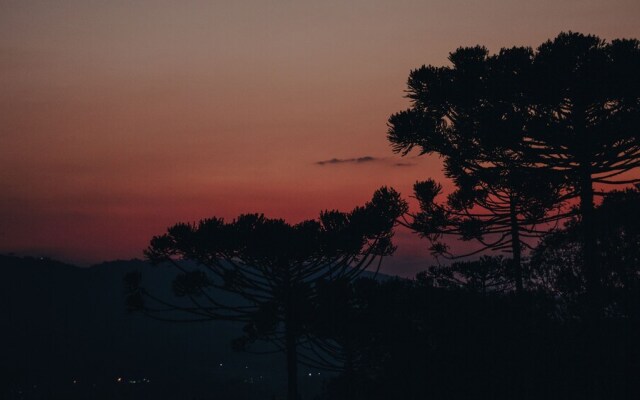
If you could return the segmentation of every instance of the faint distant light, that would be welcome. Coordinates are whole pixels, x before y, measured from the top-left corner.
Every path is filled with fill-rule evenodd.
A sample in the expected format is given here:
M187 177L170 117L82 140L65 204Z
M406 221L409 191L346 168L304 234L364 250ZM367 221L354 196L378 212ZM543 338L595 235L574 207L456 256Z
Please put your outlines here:
M248 366L245 366L245 369L248 369Z
M122 378L120 377L119 377L115 380L120 383L121 381L122 383Z
M77 384L78 382L78 381L74 379L73 382L73 384Z
M312 376L312 373L308 373L308 376Z
M321 375L320 371L319 373L318 371L317 375Z

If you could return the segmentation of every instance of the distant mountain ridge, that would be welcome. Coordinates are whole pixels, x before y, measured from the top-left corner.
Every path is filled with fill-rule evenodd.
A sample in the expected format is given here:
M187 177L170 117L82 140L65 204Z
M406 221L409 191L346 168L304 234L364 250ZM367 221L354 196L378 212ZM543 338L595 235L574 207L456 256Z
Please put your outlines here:
M0 354L0 399L46 399L126 398L122 390L137 399L145 398L164 399L209 398L213 390L217 399L235 398L239 390L245 393L247 399L266 398L283 390L285 381L285 363L283 354L261 355L234 352L229 343L242 333L242 324L217 321L194 323L167 323L126 311L123 279L130 272L141 272L144 286L165 297L171 297L171 280L176 272L171 268L153 265L139 259L110 261L87 267L81 267L47 258L0 255L0 314L0 330L4 339ZM302 368L300 373L312 377L301 381L302 389L309 394L317 393L322 383L321 375ZM387 275L365 271L363 276L390 279ZM129 381L136 382L125 389L123 385ZM219 296L233 296L222 291Z
M242 325L216 321L200 323L166 323L126 311L123 278L129 272L141 272L146 286L170 295L170 281L174 273L167 268L155 267L144 261L138 260L104 262L86 269L46 258L20 257L0 255L0 311L4 317L0 321L0 330L4 338L0 358L0 398L41 398L37 391L50 390L44 398L75 398L68 387L74 381L111 387L118 377L130 381L152 380L157 390L148 396L155 398L181 398L187 386L194 396L209 393L212 386L234 382L242 386L246 381L265 382L261 390L269 391L268 387L278 387L284 379L284 368L274 368L285 363L281 355L261 356L231 351L230 340L240 335ZM177 397L170 396L171 388L180 388ZM33 389L32 397L24 395ZM77 398L88 395L82 391Z

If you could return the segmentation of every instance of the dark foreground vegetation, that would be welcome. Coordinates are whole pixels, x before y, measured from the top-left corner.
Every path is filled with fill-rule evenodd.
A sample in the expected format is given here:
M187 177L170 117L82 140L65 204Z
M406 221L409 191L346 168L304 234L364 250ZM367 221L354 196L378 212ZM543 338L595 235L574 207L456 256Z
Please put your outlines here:
M639 368L638 321L621 318L610 318L593 325L574 319L560 318L557 304L543 294L532 294L519 298L508 295L491 294L485 295L458 289L450 290L433 288L421 282L395 282L376 285L361 282L375 287L357 288L375 297L358 321L363 339L353 350L361 358L362 365L328 382L322 399L418 399L427 398L531 399L636 398L639 392L637 374Z
M632 190L611 193L593 213L599 227L597 261L602 266L603 286L602 314L594 319L580 267L579 221L575 220L548 235L534 251L524 271L525 293L517 294L509 262L501 257L486 257L470 262L456 262L448 266L435 266L418 275L415 280L359 281L343 297L348 305L341 306L340 324L351 329L354 340L348 350L355 361L352 367L328 382L322 399L410 399L433 398L533 399L636 398L640 393L640 340L640 192Z

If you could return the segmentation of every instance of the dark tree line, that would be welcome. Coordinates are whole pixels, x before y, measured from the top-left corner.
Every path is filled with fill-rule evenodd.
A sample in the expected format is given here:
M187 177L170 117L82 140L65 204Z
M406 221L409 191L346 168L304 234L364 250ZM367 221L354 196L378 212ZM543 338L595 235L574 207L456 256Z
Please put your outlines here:
M636 377L640 366L640 225L640 189L610 192L594 210L599 247L596 256L604 277L602 284L606 299L605 314L596 324L582 318L588 305L586 282L582 269L581 219L575 217L545 237L532 254L532 274L529 289L519 296L514 291L508 265L502 257L483 257L476 261L456 262L448 266L434 266L419 274L415 280L378 281L363 279L352 284L350 328L369 340L357 342L352 350L357 357L366 360L364 366L334 378L326 386L322 399L412 399L435 398L457 399L478 398L505 399L630 399L640 397L640 383Z

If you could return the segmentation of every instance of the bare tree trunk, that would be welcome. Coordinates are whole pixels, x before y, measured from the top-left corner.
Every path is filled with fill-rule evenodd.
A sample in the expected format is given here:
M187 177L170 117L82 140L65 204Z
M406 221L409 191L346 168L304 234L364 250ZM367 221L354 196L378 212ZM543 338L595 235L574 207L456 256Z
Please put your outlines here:
M289 292L286 299L285 320L285 345L287 369L287 379L288 389L287 400L298 400L298 379L297 347L297 333L295 325L295 314L293 309L294 305L292 288L289 288Z
M288 400L297 400L298 396L297 373L297 347L296 338L291 329L287 328L286 337L286 348L287 368L288 390Z
M578 155L579 166L578 187L580 198L580 204L579 208L581 220L582 262L583 272L586 282L587 305L589 309L590 317L597 319L600 305L600 279L597 262L597 243L593 218L594 210L594 196L591 166L591 161L593 152L591 132L587 131L586 107L581 102L576 102L574 109L575 118L573 122L577 136L582 139Z
M593 220L594 206L593 202L594 198L591 175L587 165L585 166L581 174L580 181L580 207L582 234L582 246L583 270L586 281L587 302L595 313L600 304L600 288L601 284L596 257L597 257L597 243L595 233L595 228Z
M520 296L523 292L523 279L521 255L521 246L519 234L519 224L517 218L517 211L515 205L515 200L511 199L510 202L510 215L512 247L512 261L513 263L516 292Z

